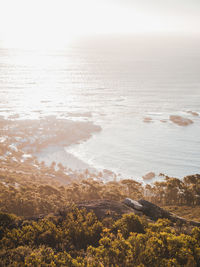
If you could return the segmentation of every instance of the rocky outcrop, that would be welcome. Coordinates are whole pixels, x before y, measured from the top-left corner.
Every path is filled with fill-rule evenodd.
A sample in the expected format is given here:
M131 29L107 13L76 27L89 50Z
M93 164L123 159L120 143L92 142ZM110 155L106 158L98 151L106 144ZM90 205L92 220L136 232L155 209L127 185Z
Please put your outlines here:
M131 198L126 198L123 202L124 204L134 209L134 210L143 211L143 205L141 205L138 201L130 199Z
M124 214L134 213L135 214L140 216L143 214L138 209L134 209L131 207L122 202L115 201L111 200L93 200L95 201L90 201L76 204L77 207L80 208L85 208L89 213L89 211L93 211L99 219L105 218L108 217L116 218L116 219L120 217Z
M105 218L107 217L111 217L116 219L120 217L124 214L133 213L140 216L146 216L148 220L155 221L159 219L159 218L164 219L168 219L174 223L183 224L187 224L193 226L200 226L200 222L189 221L165 210L154 204L150 202L143 199L139 200L140 201L133 200L129 198L126 198L125 200L121 202L110 200L96 200L77 204L78 209L79 208L84 208L88 211L94 211L94 212L99 219Z
M188 111L186 112L194 116L198 116L200 115L196 112L192 111Z
M170 212L167 211L152 203L148 201L142 199L137 202L142 206L142 211L144 215L145 215L151 219L155 221L160 218L165 218L170 219Z
M154 172L150 172L148 173L142 177L144 180L150 180L154 178L155 178L155 173Z
M190 221L189 221L174 214L169 212L150 202L143 199L142 199L138 201L138 205L139 204L141 208L140 209L142 213L150 219L154 221L158 220L159 218L164 219L168 219L171 221L175 223L184 224L188 224L194 226L200 226L200 222ZM134 207L133 208L134 210Z
M176 124L180 126L187 126L193 123L193 121L191 119L185 118L181 116L175 115L171 115L170 118L171 121Z
M80 203L76 203L76 207L80 209L86 209L88 212L93 211L96 215L98 219L111 218L115 219L119 219L123 214L128 214L133 213L139 216L145 216L148 220L152 221L156 221L159 219L168 219L172 222L181 225L187 224L187 225L200 227L200 222L190 221L183 218L179 217L174 214L169 212L150 202L143 199L137 201L129 198L125 198L122 202L111 200L94 200ZM73 208L68 206L63 210L56 214L51 215L58 216L67 216L67 213ZM45 215L38 216L40 217L29 218L29 220L39 220L45 217Z
M148 123L152 122L152 118L150 117L145 117L143 120L143 122Z

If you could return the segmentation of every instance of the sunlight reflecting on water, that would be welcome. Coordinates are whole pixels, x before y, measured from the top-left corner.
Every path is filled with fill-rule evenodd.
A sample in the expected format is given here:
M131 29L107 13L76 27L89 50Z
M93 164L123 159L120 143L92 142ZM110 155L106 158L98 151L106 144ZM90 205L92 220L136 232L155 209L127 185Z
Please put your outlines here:
M81 145L70 148L70 152L96 167L97 166L110 169L130 175L140 176L149 171L164 172L170 175L180 176L199 171L200 161L200 117L194 117L186 112L190 110L200 113L200 59L199 40L168 40L162 39L134 40L115 42L114 43L101 40L93 43L87 42L63 49L50 51L36 50L0 49L0 114L7 117L19 114L20 118L39 118L49 115L77 120L92 120L103 127L102 132ZM180 115L192 119L194 124L185 128L172 124L169 120L169 115ZM151 117L152 123L143 123L144 117Z

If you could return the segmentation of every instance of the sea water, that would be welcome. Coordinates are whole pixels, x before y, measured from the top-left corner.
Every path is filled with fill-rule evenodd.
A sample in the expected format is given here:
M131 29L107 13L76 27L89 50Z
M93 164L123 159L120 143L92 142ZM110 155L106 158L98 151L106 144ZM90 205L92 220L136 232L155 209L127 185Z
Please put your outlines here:
M200 115L200 38L192 36L177 37L173 36L157 37L127 36L93 38L81 40L64 49L46 50L0 48L0 115L9 118L41 118L48 115L77 120L90 120L102 127L102 131L94 135L88 141L64 149L95 168L108 169L127 177L139 178L149 172L162 173L172 176L180 177L200 172L200 116L194 116L187 111L193 111ZM193 124L186 126L179 126L169 120L169 115L178 115L193 120ZM151 118L150 122L144 122L144 118Z

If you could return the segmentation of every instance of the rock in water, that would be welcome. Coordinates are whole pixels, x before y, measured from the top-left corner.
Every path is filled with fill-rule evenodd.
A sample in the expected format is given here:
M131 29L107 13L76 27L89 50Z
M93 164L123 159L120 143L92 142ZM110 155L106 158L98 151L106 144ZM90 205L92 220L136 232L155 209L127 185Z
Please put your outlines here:
M186 112L194 116L198 116L200 115L196 112L192 111L188 111Z
M155 173L154 172L150 172L148 173L142 177L144 180L150 180L154 178L155 177Z
M143 122L148 123L152 122L152 118L150 117L145 117L143 120Z
M191 119L185 118L181 116L175 115L171 115L170 118L171 121L176 124L180 126L187 126L193 123L193 121Z

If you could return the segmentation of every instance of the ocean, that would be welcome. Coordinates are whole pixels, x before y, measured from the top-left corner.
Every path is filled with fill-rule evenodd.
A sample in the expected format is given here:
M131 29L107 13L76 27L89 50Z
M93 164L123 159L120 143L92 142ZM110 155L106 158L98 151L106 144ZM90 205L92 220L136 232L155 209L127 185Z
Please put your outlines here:
M123 176L140 180L142 176L149 172L162 173L175 177L181 177L200 172L200 38L196 36L113 36L103 36L79 40L64 49L42 50L11 48L0 47L0 115L9 119L40 118L50 115L75 120L89 120L102 127L102 131L94 135L88 140L82 143L65 148L67 152L93 167L100 169L107 169ZM187 126L178 126L168 119L172 115L178 115L192 120L194 122ZM195 112L196 116L189 112Z

